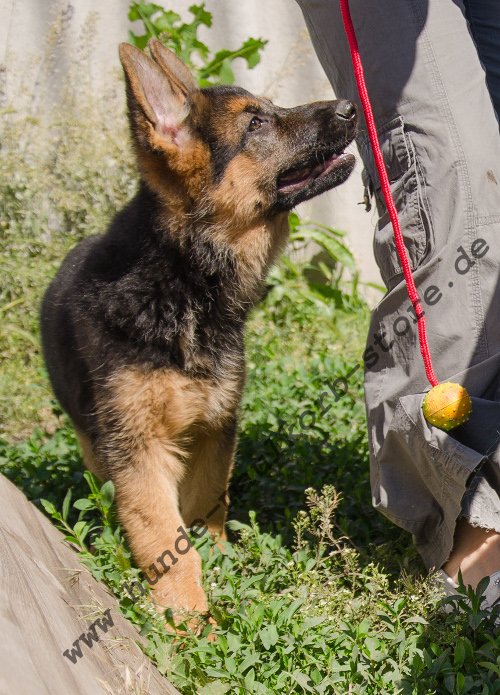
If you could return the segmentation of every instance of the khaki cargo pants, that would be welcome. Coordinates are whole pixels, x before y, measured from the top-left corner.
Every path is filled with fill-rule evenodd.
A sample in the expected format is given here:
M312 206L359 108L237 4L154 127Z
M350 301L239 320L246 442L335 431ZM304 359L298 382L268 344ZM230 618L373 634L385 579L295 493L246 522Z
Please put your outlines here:
M447 0L350 0L350 5L383 152L417 286L422 297L435 372L440 381L457 381L466 386L473 399L473 415L468 423L448 434L426 423L420 407L428 386L420 354L414 313L409 301L362 119L357 143L365 168L367 186L373 190L380 215L372 248L388 291L373 313L365 355L365 388L371 456L371 481L374 506L395 523L411 533L428 569L441 567L451 551L456 520L462 515L474 525L500 530L500 136L496 112L500 113L500 0L473 1ZM359 103L337 0L298 0L318 55L337 95ZM367 238L366 253L371 253L371 242Z

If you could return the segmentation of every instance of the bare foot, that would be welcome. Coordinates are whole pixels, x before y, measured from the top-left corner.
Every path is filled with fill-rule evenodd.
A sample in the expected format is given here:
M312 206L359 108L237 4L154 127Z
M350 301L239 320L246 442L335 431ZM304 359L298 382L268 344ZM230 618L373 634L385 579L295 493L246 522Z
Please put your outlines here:
M481 579L492 574L500 569L500 534L495 531L473 526L461 518L457 523L453 549L448 561L444 564L442 569L458 584L458 571L461 570L464 585L470 585L475 589Z

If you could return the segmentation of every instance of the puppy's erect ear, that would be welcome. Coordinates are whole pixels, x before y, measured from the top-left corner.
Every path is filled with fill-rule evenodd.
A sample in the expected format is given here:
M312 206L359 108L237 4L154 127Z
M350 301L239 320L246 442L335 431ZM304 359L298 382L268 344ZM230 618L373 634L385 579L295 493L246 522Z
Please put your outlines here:
M166 47L157 39L152 38L148 43L148 47L154 59L157 63L164 71L169 78L177 83L179 87L186 95L198 89L198 85L187 67L171 50Z
M153 127L160 137L175 144L179 144L180 136L188 132L185 121L189 113L189 106L187 100L187 91L178 77L156 63L142 51L127 43L121 43L119 49L120 58L126 77L129 108L132 120L137 127L144 129L144 119L137 116L141 113Z

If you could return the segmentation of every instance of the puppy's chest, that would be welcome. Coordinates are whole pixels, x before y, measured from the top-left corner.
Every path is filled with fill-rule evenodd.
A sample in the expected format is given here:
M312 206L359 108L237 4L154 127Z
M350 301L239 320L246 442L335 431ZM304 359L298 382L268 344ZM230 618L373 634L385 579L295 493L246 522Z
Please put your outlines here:
M200 424L213 428L222 427L235 417L240 401L244 380L244 372L239 369L228 371L223 378L216 379L192 378L179 371L170 369L143 369L134 367L121 369L109 379L102 396L99 409L106 418L111 410L120 429L137 439L152 437L175 439L183 435L194 425Z
M110 281L100 278L95 282L89 299L83 298L85 315L93 325L100 318L104 345L113 345L122 352L126 352L123 362L133 363L150 362L157 367L177 366L189 373L224 375L221 365L229 354L238 362L243 356L243 329L250 302L235 297L239 282L225 265L203 272L193 259L180 258L172 253L160 262L157 258L151 260L151 251L148 258L138 258L128 272Z

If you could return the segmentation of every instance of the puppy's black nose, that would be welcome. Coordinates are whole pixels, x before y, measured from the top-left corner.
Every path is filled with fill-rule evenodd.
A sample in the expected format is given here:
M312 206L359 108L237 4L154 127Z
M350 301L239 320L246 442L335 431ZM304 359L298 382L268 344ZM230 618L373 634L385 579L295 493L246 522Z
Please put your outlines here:
M347 100L339 100L335 108L335 113L338 118L342 120L348 121L352 121L356 116L356 109L355 105L351 102Z

